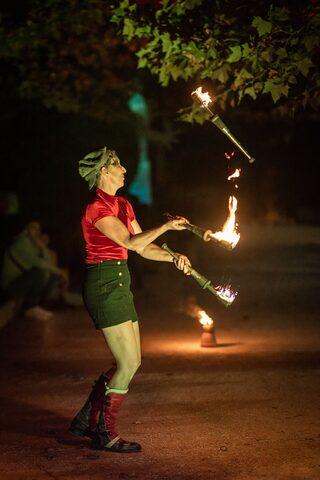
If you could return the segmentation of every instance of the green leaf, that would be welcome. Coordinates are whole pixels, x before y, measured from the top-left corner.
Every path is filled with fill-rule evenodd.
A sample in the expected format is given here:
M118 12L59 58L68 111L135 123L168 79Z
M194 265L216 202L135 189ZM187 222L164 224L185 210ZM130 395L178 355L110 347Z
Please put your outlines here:
M167 86L169 82L169 75L165 67L162 67L160 70L159 77L159 81L162 86Z
M212 76L213 79L217 79L218 80L222 83L226 83L228 81L229 77L230 66L226 63L219 68L213 71Z
M162 45L162 51L165 53L169 54L171 50L171 45L172 45L169 33L167 32L166 32L161 35Z
M182 77L183 70L177 66L176 65L172 65L170 68L170 73L174 81L176 81L181 75Z
M296 63L298 70L306 77L307 77L310 69L313 65L313 64L309 57L308 59L307 57L302 60Z
M238 74L234 82L234 87L237 88L245 83L247 82L245 81L253 78L253 75L244 68L242 68L240 72Z
M272 98L275 104L277 102L282 95L287 96L288 96L289 88L288 84L282 84L279 77L275 79L270 79L265 82L263 92L261 93L271 93Z
M240 105L241 102L244 94L244 90L240 90L239 93L238 101L238 105Z
M139 59L138 62L138 68L143 68L147 66L148 62L147 58L145 57L143 57Z
M312 35L308 35L302 41L306 48L308 52L312 51L314 48L315 47L320 44L319 36Z
M122 9L127 9L125 8L129 7L129 0L122 0L120 3L119 7Z
M271 63L273 60L273 52L271 48L268 48L268 49L262 52L261 53L261 58L267 62L267 63Z
M231 52L232 52L226 60L229 63L233 63L237 62L241 59L242 55L241 47L240 45L236 45L238 46L231 47Z
M133 37L134 33L134 22L132 21L127 18L124 20L123 35L126 37L130 40Z
M183 77L186 79L190 78L194 72L194 69L190 66L186 66L183 70Z
M245 80L240 73L239 73L233 83L234 89L237 89L245 83Z
M209 58L216 59L218 55L218 53L216 49L217 48L211 47L210 47L207 52L207 57Z
M252 79L253 77L253 75L249 72L245 69L247 68L242 68L240 72L240 76L241 74L242 78L247 79Z
M245 58L246 58L250 55L251 51L250 47L249 47L248 43L244 43L243 45L242 43L242 57Z
M288 82L294 84L298 83L297 82L296 76L294 74L290 74L288 78Z
M254 101L257 97L254 87L250 86L252 87L249 87L245 88L244 93L244 94L248 95L254 99Z
M285 48L283 47L280 48L275 52L278 57L280 60L287 57L287 52Z
M295 37L291 38L289 42L291 46L295 46L299 44L299 38Z
M270 33L273 27L272 23L264 20L259 16L255 16L252 22L252 26L256 28L260 37L268 33Z

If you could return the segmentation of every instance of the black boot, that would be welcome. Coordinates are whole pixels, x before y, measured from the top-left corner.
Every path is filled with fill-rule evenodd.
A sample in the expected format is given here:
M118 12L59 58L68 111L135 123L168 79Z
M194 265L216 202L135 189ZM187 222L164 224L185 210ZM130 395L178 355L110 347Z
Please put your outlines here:
M103 450L121 453L131 453L141 451L142 449L141 445L136 442L132 442L122 439L116 431L116 422L117 416L126 394L128 390L120 390L111 388L107 388L107 393L100 416L97 431L93 434L91 448L98 450Z
M73 419L69 428L69 432L77 436L86 436L93 439L93 433L96 431L98 422L98 416L103 408L103 404L106 391L106 387L112 376L115 371L115 366L106 373L101 374L97 381L96 380L91 392L83 407Z

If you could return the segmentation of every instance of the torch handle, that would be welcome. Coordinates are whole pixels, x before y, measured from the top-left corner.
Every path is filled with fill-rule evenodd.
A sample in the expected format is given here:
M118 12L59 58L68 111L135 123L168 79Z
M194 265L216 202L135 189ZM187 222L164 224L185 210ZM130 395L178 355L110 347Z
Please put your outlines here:
M168 252L175 260L178 260L179 258L168 246L166 243L163 243L161 248Z
M233 249L233 246L225 241L220 240L215 238L213 233L212 230L208 229L207 230L199 227L192 224L184 224L185 229L192 232L193 233L201 238L206 242L212 241L217 244L221 247L230 251L231 250Z
M191 267L188 267L188 272L199 284L202 288L207 288L207 284L208 286L210 284L210 280L209 280L203 276L201 274ZM162 245L162 249L166 250L175 260L179 259L178 255L170 249L166 243L165 243L163 244Z
M251 157L249 153L245 150L239 142L233 135L227 127L219 116L219 115L213 113L199 93L197 88L197 90L191 93L192 98L199 104L200 104L202 109L206 110L210 115L210 119L214 125L222 131L242 152L248 159L250 164L255 161L255 158ZM210 102L211 104L211 100L209 96Z
M213 115L211 119L212 123L224 133L240 150L247 157L249 161L249 163L253 163L255 160L242 146L239 142L230 131L219 116L220 115Z
M219 294L212 285L210 280L205 277L191 267L188 267L188 272L196 281L203 289L207 289L222 302L225 306L229 306L229 303L227 302L222 298L221 298ZM162 243L162 249L163 249L169 253L175 260L178 260L179 258L168 246L165 242L163 245Z
M214 233L209 229L204 229L192 224L184 224L185 229L190 231L201 238L205 241L207 242L210 241L210 234Z

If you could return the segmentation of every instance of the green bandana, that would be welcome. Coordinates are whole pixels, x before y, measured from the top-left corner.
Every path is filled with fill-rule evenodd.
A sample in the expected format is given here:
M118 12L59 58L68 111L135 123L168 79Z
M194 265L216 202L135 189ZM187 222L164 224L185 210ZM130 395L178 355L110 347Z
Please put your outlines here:
M89 189L97 185L100 175L100 171L103 166L108 166L112 160L119 160L117 155L115 151L106 149L108 147L104 147L96 151L90 153L83 158L79 162L79 172L81 176L89 183Z

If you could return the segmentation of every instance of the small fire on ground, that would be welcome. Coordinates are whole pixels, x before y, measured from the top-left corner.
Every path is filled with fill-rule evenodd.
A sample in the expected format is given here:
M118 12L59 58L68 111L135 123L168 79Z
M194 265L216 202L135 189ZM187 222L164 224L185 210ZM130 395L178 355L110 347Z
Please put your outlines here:
M197 312L197 317L200 323L203 327L213 327L214 322L212 318L203 310L199 309L198 314Z
M189 300L186 307L186 313L192 317L197 319L204 329L213 329L214 325L214 321L205 311L205 310L198 306L195 302L193 297L189 299Z

